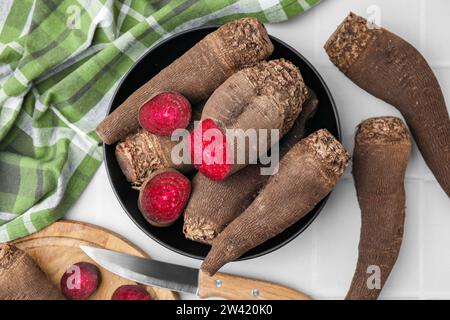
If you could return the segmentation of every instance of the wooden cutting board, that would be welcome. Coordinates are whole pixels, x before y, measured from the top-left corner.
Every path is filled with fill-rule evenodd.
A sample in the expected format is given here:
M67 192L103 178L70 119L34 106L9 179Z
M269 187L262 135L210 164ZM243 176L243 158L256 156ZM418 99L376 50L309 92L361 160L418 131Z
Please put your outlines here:
M73 221L65 220L61 220L40 231L39 232L13 242L16 246L28 253L55 284L59 289L59 283L62 275L66 269L75 263L84 261L94 263L79 247L80 244L102 247L108 249L143 257L147 256L144 252L121 237L109 231L94 225ZM109 300L116 288L122 285L135 283L118 276L97 265L101 272L102 281L100 286L90 298L96 300ZM160 300L170 300L177 299L177 294L169 290L146 286L146 288L153 298Z

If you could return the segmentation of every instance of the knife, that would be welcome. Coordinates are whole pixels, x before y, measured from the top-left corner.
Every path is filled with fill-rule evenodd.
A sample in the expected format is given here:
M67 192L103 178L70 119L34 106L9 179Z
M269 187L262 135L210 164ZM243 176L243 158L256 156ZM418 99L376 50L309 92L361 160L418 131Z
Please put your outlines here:
M163 262L134 256L109 250L82 245L79 247L92 259L102 267L117 275L135 282L151 286L166 288L173 291L196 294L201 298L216 297L235 300L280 300L284 299L293 300L310 300L310 297L296 290L280 285L274 283L221 273L217 273L211 277L204 272L198 269Z

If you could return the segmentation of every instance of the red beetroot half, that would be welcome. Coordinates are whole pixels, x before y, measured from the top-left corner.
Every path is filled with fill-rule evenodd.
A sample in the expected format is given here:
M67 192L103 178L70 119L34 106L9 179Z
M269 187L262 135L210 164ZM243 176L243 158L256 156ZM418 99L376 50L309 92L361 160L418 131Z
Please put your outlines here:
M189 179L174 169L160 169L151 174L149 178L145 181L140 190L138 202L138 206L145 219L152 225L160 227L168 226L174 223L179 217L185 208L191 192L191 184Z
M64 295L67 299L74 300L87 300L93 293L98 287L101 281L100 272L98 268L94 265L90 263L86 262L79 262L69 267L65 272L62 277L60 282L61 290Z
M190 102L182 95L176 92L164 92L158 94L142 105L139 111L139 123L147 131L156 135L165 136L170 136L174 130L186 128L190 122L192 111Z
M138 285L125 285L118 287L114 292L111 298L111 300L151 300L151 297L149 293L142 287Z
M226 137L212 119L206 119L201 121L197 128L196 127L190 135L189 145L192 162L199 171L211 180L220 181L224 180L231 172L233 168L229 160L230 152Z

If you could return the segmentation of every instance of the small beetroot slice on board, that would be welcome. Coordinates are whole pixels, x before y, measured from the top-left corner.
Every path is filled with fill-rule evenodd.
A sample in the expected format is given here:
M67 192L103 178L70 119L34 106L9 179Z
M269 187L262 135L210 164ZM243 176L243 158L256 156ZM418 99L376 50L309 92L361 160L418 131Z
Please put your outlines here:
M67 299L74 300L87 300L99 286L101 280L100 273L99 269L94 265L90 263L86 262L79 262L69 267L64 273L60 281L61 290L64 295Z
M155 226L162 227L170 225L177 220L185 208L191 192L191 183L184 175L173 169L160 169L151 174L141 187L138 202L139 208L145 219L151 224Z
M139 123L144 129L151 133L162 136L170 136L174 130L186 128L190 122L192 111L190 102L182 95L176 92L162 92L153 97L141 106L139 113Z
M142 287L138 285L125 285L118 287L114 292L111 298L111 300L151 300L151 297L149 293Z

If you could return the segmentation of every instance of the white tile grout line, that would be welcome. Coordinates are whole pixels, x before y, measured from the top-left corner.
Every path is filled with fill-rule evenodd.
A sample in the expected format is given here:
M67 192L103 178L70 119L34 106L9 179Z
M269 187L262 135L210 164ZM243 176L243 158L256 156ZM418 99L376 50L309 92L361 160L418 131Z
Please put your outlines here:
M313 29L314 39L313 41L314 45L314 57L316 61L319 61L320 59L320 53L319 48L322 48L319 43L320 31L320 20L317 12L319 11L317 10L313 10L314 18L314 27L313 25L314 31Z
M420 51L422 52L425 50L426 46L426 8L426 4L425 0L420 0L419 5L419 9L420 15L419 19L420 35L419 37L420 41Z
M433 176L425 175L423 176L407 176L405 177L405 181L412 182L427 182L438 183L435 177ZM340 180L342 181L349 180L353 180L353 178L351 174L343 176Z
M438 62L430 63L430 67L433 69L449 69L450 67L450 62L436 61ZM317 68L323 68L336 69L337 72L339 70L330 62L326 60L325 61L321 61L313 65Z

